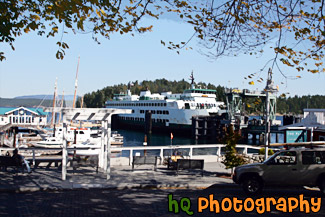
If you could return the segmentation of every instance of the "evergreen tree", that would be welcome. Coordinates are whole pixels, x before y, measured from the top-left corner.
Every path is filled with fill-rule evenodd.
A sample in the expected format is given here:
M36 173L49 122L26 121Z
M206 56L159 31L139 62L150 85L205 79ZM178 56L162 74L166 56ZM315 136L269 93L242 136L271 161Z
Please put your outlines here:
M225 138L226 147L224 148L226 149L225 158L223 162L222 162L226 167L227 169L231 168L233 173L233 168L241 165L245 163L244 159L240 156L237 154L236 147L237 142L240 137L238 133L239 132L234 132L234 130L233 125L229 125L227 129L227 132Z

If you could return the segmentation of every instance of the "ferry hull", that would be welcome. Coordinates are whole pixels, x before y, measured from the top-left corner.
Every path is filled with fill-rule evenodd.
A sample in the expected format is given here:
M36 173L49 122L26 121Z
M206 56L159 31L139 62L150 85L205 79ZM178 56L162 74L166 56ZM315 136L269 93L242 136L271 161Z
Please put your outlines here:
M191 136L192 129L192 125L178 124L169 124L169 126L167 126L163 123L152 123L152 133L172 133L178 135L178 134L182 135ZM132 130L145 132L145 124L144 122L134 121L128 121L124 120L112 119L112 124L114 128Z

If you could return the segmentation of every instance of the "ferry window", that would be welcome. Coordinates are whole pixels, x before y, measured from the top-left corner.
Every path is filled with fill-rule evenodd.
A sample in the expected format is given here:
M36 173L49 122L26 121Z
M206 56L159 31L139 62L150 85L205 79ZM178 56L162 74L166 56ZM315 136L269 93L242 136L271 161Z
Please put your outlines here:
M135 113L135 110L132 110L132 113Z
M169 111L166 111L166 114L169 115Z
M82 131L79 131L79 134L86 134Z
M157 106L157 103L155 103L154 106Z
M10 124L12 122L11 117L10 115L9 120Z
M155 110L152 110L152 114L155 114L156 113Z
M164 106L167 106L167 103L164 103Z

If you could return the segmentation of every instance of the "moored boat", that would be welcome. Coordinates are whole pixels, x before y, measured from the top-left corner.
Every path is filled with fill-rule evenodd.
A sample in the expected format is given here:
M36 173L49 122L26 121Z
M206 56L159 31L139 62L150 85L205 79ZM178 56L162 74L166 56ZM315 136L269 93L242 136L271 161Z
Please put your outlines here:
M190 132L191 130L193 116L209 116L220 115L226 110L222 110L224 103L216 100L216 90L196 88L194 82L193 73L191 79L192 81L191 88L186 90L180 94L174 94L171 92L164 92L160 94L156 93L152 93L147 89L140 92L140 95L132 95L130 90L131 84L128 85L128 89L126 94L115 94L112 100L106 101L105 106L107 108L115 108L132 109L132 114L120 114L112 121L117 121L119 127L130 127L139 129L143 129L146 124L146 114L150 112L150 118L152 125L152 130L155 131Z

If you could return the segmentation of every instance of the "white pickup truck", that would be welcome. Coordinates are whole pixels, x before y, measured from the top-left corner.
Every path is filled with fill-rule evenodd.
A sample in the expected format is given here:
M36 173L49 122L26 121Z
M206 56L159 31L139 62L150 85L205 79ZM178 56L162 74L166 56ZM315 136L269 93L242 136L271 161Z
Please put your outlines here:
M275 154L262 163L258 163L243 165L236 168L234 172L233 179L234 182L243 186L243 190L248 194L253 195L261 192L264 186L309 186L311 187L318 186L323 194L325 194L325 148L296 148L288 150L283 150Z

